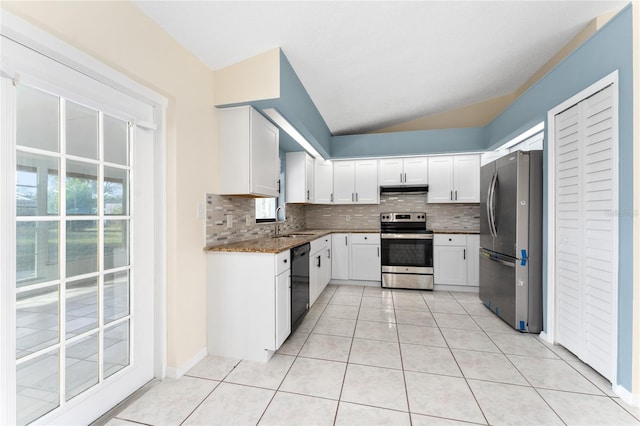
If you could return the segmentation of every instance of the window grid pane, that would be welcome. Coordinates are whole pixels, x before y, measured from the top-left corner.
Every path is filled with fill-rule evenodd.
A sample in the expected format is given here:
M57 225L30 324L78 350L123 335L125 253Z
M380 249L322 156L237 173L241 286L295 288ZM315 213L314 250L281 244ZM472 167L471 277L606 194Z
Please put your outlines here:
M17 94L18 116L16 204L18 221L16 225L17 327L16 331L17 391L17 418L21 425L29 423L130 365L131 324L130 313L130 198L130 123L27 86ZM37 129L29 129L37 124L42 125Z

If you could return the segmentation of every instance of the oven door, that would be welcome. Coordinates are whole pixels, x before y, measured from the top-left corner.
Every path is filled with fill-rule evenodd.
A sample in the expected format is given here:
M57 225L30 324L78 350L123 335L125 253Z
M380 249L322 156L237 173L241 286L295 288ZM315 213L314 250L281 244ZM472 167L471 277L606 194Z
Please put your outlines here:
M410 288L433 289L433 234L388 234L382 233L381 238L381 256L382 278L382 287L399 288Z

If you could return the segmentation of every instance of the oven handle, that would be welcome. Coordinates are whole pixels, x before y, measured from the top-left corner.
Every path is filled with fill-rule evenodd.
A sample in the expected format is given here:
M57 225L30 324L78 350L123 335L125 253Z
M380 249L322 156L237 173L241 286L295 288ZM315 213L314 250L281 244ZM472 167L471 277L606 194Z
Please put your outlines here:
M433 238L433 234L400 234L382 233L381 235L381 239L419 239L432 240Z

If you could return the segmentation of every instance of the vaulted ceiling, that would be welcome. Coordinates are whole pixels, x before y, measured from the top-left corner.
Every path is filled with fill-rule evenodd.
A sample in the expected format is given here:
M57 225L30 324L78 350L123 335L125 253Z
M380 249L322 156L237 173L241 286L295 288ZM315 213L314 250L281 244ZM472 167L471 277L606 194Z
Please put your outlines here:
M276 47L281 47L331 131L335 135L369 132L422 117L440 113L513 93L566 44L596 17L619 10L628 2L622 1L501 1L140 1L136 1L137 6L214 71Z

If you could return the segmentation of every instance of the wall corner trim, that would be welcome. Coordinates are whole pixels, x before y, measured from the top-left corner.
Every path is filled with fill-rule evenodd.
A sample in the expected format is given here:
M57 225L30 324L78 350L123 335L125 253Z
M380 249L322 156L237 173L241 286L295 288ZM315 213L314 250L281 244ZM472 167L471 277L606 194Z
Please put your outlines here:
M207 356L208 352L206 346L200 350L190 359L181 365L176 367L167 367L166 372L166 378L177 379L183 376L192 368L196 365Z
M617 384L612 386L613 392L625 403L634 407L640 407L640 393L633 393L622 386Z

